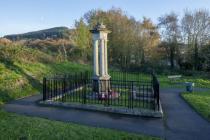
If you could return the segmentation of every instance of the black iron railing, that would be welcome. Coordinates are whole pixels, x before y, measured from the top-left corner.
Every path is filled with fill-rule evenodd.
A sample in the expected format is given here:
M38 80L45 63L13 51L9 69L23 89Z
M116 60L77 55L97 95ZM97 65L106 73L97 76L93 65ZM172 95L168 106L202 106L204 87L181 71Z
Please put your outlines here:
M159 90L159 86L160 88L159 82L156 75L153 73L152 74L152 86L155 102L156 105L158 110L160 109L160 105L159 100L160 102Z
M106 86L105 89L110 89L106 91L102 91L95 92L93 89L93 80L88 72L83 72L85 73L80 73L72 75L57 75L53 77L45 77L43 80L43 100L50 100L54 101L74 103L85 104L90 104L106 106L112 107L125 107L130 109L137 108L142 108L155 110L159 110L159 83L156 76L154 74L150 75L144 76L144 81L140 79L140 75L134 74L128 74L124 75L120 72L118 76L117 73L112 73L112 78L103 86ZM105 83L101 79L99 84ZM131 79L136 78L133 80Z

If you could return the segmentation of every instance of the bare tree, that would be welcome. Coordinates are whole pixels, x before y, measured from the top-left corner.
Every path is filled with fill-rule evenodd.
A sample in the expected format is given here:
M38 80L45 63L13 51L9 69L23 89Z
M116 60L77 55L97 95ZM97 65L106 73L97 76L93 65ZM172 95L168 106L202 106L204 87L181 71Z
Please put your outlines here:
M158 24L160 28L162 37L162 41L167 43L164 44L168 44L163 46L166 48L166 52L170 53L168 55L170 60L170 64L172 69L174 68L174 62L177 57L177 61L178 60L179 54L178 41L180 37L180 29L178 25L178 15L177 15L173 12L169 13L171 14L167 14L159 18L159 24Z
M194 69L197 70L198 70L201 64L200 60L199 59L199 52L202 46L205 46L208 42L210 38L210 16L209 11L201 9L202 10L189 11L185 11L184 16L181 21L182 25L183 37L185 44L187 44L189 49L194 51L192 51Z

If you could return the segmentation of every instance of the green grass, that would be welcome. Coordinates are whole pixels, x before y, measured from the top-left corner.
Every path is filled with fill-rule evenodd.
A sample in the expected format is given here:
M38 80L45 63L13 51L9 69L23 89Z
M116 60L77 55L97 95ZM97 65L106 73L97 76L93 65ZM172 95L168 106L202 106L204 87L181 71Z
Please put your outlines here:
M134 72L131 73L127 72L129 73L125 72L127 73L123 72L119 72L110 70L109 72L109 76L110 75L112 79L117 80L122 80L131 81L135 81L150 82L151 80L151 75L149 74Z
M157 75L160 85L160 87L165 88L185 88L185 82L191 82L195 83L195 87L200 88L210 88L210 79L205 76L201 75L193 76L184 76L183 74L181 78L176 80L177 81L170 81L170 79L168 79L168 75L166 75L160 74L162 75ZM124 78L123 76L123 72L116 72L110 71L110 74L113 79L122 79L120 80L126 79L124 80L139 81L147 82L151 81L151 75L142 73L124 73Z
M26 96L32 95L37 93L41 91L42 85L42 80L44 76L51 75L58 73L71 73L83 71L90 69L90 66L87 65L77 64L69 62L56 62L55 58L45 53L35 49L18 45L13 45L9 46L0 46L0 105L11 100Z
M109 106L118 107L124 107L126 108L131 106L131 104L129 101L130 96L129 98L130 93L129 89L123 88L115 88L111 89L116 92L120 95L118 98L113 99L109 99L103 100L95 98L96 99L91 99L87 97L85 98L85 102L86 104L99 105L107 105L109 102ZM56 100L56 101L74 103L79 103L83 104L84 103L84 93L86 93L85 95L87 95L91 96L92 94L92 88L83 88L75 91L73 91L70 93L68 93L64 96L57 99ZM137 100L133 99L133 102L132 107L136 108L145 109L154 109L154 102L151 101L151 102L144 100L146 101L135 99ZM141 90L141 95L143 94L142 91ZM146 92L144 94L147 95ZM146 89L144 90L146 91ZM145 98L147 97L143 97Z
M186 92L181 94L181 95L193 108L205 118L210 121L210 91L205 91L207 92L196 92L190 93Z
M4 140L11 139L22 139L20 140L36 139L41 140L50 139L55 140L53 139L74 140L159 140L159 138L149 136L133 134L134 133L128 133L120 131L108 129L93 127L89 127L81 125L79 125L71 123L65 123L57 121L53 121L45 119L34 117L29 117L18 115L12 113L8 113L4 111L0 110L0 139Z
M82 71L91 70L89 65L76 64L71 62L57 62L54 57L40 51L31 48L20 46L14 46L0 46L0 105L12 100L23 97L35 94L41 90L41 85L43 76L55 74L66 73L73 73ZM148 137L150 136L139 135L123 132L107 129L98 128L90 127L83 126L70 123L65 123L38 118L31 117L27 117L6 112L0 109L0 139L75 139L73 140L81 139L81 140L85 139L89 140L90 139L119 139L128 140L136 139L140 140L143 139L147 140L152 139L157 139L159 138ZM204 78L200 77L185 77L179 82L190 81L196 82L196 85L203 87L210 87L210 81ZM149 81L150 76L146 74L128 74L128 80L135 80L140 79L143 81ZM159 76L160 85L163 87L171 87L172 85L165 74ZM118 78L113 76L111 71L110 73L114 78Z
M163 88L177 87L178 88L185 88L185 82L191 82L195 83L195 87L198 88L210 88L210 80L205 77L199 76L183 76L179 79L175 81L170 81L167 76L168 75L158 75L158 79L160 83L160 86Z
M55 121L34 117L28 117L11 113L6 112L1 109L1 105L9 101L19 98L31 95L38 93L41 89L41 85L43 76L64 73L73 73L88 70L90 70L90 66L68 62L56 62L53 57L47 54L34 49L22 46L17 46L14 45L10 46L0 46L0 139L6 140L9 139L19 139L23 140L34 139L58 139L87 140L129 140L157 140L159 139L150 136L140 135L119 131L108 129L99 128L91 127L84 126L71 123L66 123Z
M31 63L12 62L14 63L10 63L8 64L0 63L0 104L2 104L9 101L10 100L15 99L26 96L35 94L41 91L41 87L42 89L41 85L43 76L50 75L58 73L72 73L82 71L86 71L84 70L89 69L89 66L85 65L81 65L68 62L46 64L37 62Z

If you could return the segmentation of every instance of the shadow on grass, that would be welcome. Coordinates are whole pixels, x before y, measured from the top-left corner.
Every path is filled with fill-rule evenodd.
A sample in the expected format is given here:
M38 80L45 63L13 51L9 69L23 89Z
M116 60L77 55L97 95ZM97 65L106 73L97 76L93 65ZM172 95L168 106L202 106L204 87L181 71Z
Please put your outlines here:
M24 70L16 65L14 65L13 61L9 60L3 60L5 61L1 61L5 66L8 69L12 71L14 71L21 75L28 80L29 84L30 85L31 85L33 89L38 89L40 91L42 87L42 85L39 80L36 79L30 75L24 72ZM2 92L0 96L0 100L1 98L3 99L7 99L4 101L8 101L13 99L15 99L8 94L12 91L0 91L1 92ZM23 90L26 90L24 89L26 88L22 87Z
M0 88L0 104L2 104L6 102L10 101L14 99L13 97L9 95L10 91L6 90L1 90Z
M27 79L34 89L35 88L41 89L42 85L39 80L36 79L30 75L29 75L23 71L24 70L19 67L13 64L13 61L11 61L8 60L3 62L4 63L6 68L12 70L12 71L16 71L20 74Z

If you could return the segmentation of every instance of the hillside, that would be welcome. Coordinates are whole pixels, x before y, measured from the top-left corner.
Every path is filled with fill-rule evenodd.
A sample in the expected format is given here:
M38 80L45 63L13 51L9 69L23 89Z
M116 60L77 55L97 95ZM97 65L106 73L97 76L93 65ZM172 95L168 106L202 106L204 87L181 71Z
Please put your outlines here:
M11 100L22 97L31 95L40 92L41 88L42 78L47 75L58 73L69 73L82 71L88 69L89 67L85 65L82 65L69 62L59 62L52 56L48 54L35 49L23 46L11 44L6 46L0 45L0 105Z
M72 59L76 60L74 53L78 48L75 44L73 39L70 37L74 34L74 30L66 27L54 27L56 28L52 28L38 31L30 32L22 34L7 35L2 38L0 38L0 45L8 45L15 44L21 46L26 46L30 48L39 50L40 51L48 54L56 58L56 59L60 59L62 61L63 59L68 60L72 60Z
M18 41L24 39L41 39L43 40L49 38L57 39L64 38L68 38L71 33L72 30L66 27L55 27L53 28L42 30L31 32L21 34L7 35L3 37L13 41Z

